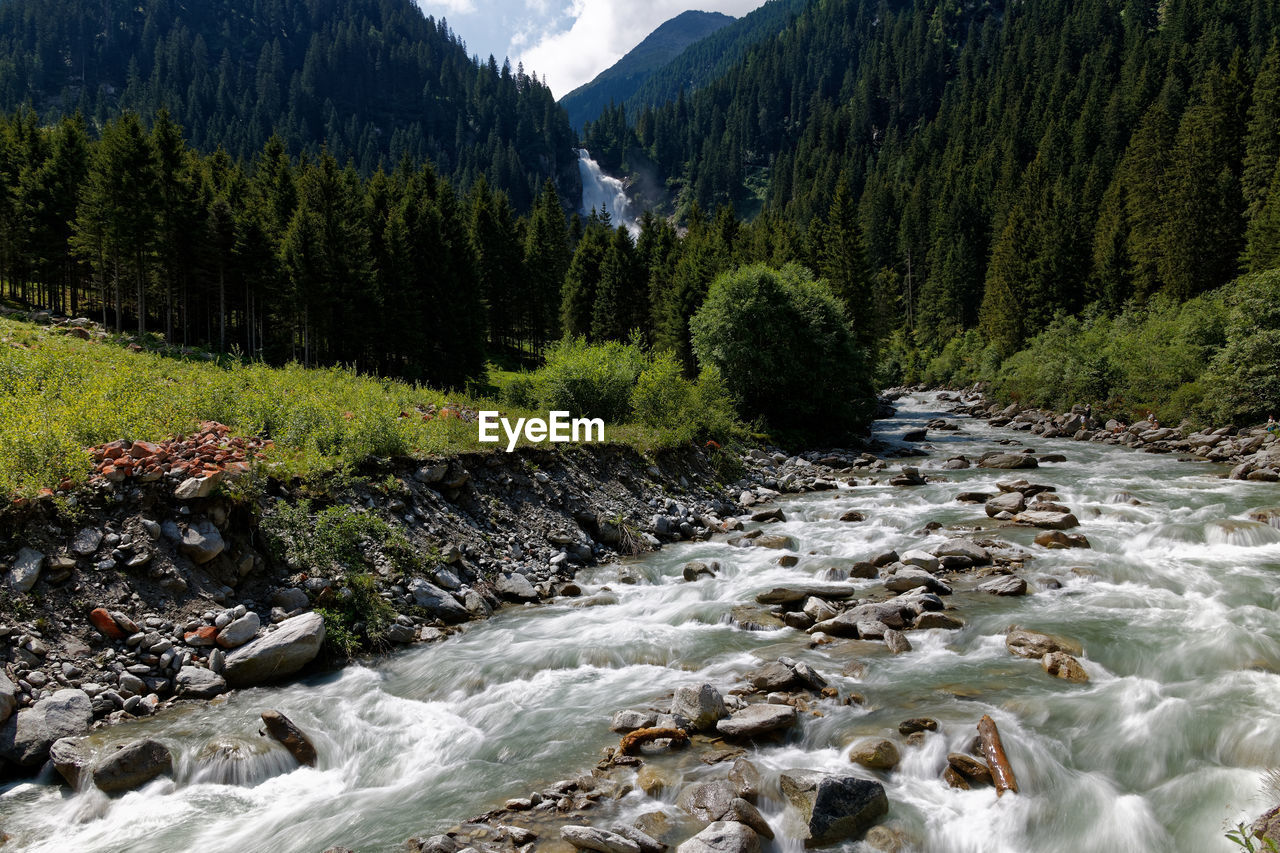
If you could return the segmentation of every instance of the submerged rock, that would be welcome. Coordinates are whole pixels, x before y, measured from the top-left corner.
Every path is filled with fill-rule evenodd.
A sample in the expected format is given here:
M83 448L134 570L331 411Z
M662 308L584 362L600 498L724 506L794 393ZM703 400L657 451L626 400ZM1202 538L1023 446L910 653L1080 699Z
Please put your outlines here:
M781 705L755 704L747 707L732 714L729 718L720 720L716 725L717 732L728 738L749 738L794 726L797 718L795 707Z
M126 745L98 760L93 771L93 781L98 788L109 794L116 794L134 790L163 775L171 775L173 771L173 760L169 749L159 742L151 739L144 739Z

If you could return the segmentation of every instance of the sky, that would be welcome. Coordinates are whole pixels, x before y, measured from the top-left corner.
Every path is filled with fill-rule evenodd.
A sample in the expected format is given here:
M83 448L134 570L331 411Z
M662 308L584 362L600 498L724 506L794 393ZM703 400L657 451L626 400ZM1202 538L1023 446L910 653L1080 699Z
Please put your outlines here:
M427 14L447 20L452 31L465 42L470 53L485 59L492 53L500 62L508 56L513 65L522 61L526 71L544 77L558 99L609 67L663 22L691 8L739 17L762 4L765 0L415 0Z

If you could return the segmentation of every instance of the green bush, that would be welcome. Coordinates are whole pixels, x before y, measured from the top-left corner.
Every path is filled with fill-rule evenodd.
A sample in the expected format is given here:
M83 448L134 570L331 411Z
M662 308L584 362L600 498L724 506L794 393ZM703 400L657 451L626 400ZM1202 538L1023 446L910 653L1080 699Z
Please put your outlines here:
M745 418L760 418L781 435L800 441L841 441L866 426L875 411L872 377L865 353L856 345L854 333L843 305L823 282L815 281L807 270L793 265L780 270L759 264L720 275L712 284L704 304L690 322L693 348L701 366L717 368Z
M1226 296L1229 313L1225 329L1225 342L1213 359L1207 384L1217 392L1207 406L1219 423L1244 423L1262 420L1280 408L1280 276L1280 269L1244 277L1232 286Z
M620 423L629 419L631 393L648 360L637 342L625 344L613 341L591 345L582 338L561 340L548 354L545 367L538 371L537 378L542 403L550 410L570 411L575 417L598 417L612 423Z

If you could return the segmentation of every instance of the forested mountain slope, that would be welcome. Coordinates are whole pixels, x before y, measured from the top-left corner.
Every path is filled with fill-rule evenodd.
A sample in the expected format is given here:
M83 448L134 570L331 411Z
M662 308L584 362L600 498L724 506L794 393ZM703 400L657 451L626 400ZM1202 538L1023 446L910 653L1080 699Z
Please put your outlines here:
M624 103L655 72L677 57L690 45L733 23L735 19L725 14L692 10L684 12L662 24L612 66L587 83L564 96L559 103L567 110L573 128L581 128L586 121L593 120L611 103Z
M908 329L921 344L935 347L975 323L1007 355L1055 315L1097 301L1112 306L1162 293L1182 300L1222 284L1244 269L1274 265L1280 228L1280 192L1271 191L1280 149L1280 7L1268 0L1208 4L1194 0L978 0L829 0L811 5L779 37L759 43L730 72L695 93L633 116L630 132L608 114L587 130L604 157L633 146L681 188L683 205L765 204L802 225L827 212L842 183L855 201L885 326Z
M291 152L316 152L325 145L340 163L351 157L365 175L407 157L417 163L429 158L441 172L467 187L480 175L509 194L517 208L527 210L544 179L563 174L574 180L573 134L549 90L531 75L491 60L477 66L445 22L425 17L412 0L140 0L136 4L90 0L5 0L0 3L0 111L30 103L45 121L80 111L95 126L127 109L148 119L163 107L183 126L193 146L210 153L220 146L237 158L258 153L271 135L278 132Z

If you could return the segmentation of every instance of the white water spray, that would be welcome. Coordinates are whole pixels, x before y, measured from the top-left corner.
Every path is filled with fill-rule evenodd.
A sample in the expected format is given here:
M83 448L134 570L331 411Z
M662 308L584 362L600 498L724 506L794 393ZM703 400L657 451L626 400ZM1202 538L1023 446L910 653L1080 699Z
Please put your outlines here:
M597 162L592 159L587 149L577 149L582 187L581 213L587 216L592 210L608 213L614 226L625 226L634 238L639 236L640 228L630 200L627 195L622 181L603 172Z

